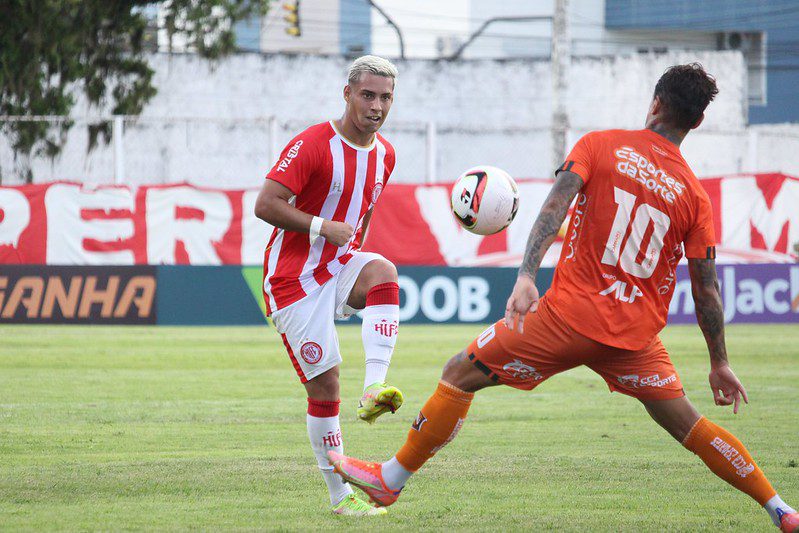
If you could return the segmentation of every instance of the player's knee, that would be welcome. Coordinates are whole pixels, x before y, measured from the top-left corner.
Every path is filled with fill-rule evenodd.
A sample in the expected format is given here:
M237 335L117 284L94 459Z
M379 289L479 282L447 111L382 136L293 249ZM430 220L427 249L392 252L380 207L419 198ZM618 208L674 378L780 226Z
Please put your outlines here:
M337 366L311 379L305 385L306 391L309 398L321 401L337 401L340 396L339 375Z
M385 283L397 282L398 278L397 270L393 263L386 260L377 259L368 264L371 268L371 273L372 285L375 285Z
M468 359L465 351L463 351L453 357L446 363L442 373L441 380L466 392L474 392L488 385L486 382L487 377L476 368Z

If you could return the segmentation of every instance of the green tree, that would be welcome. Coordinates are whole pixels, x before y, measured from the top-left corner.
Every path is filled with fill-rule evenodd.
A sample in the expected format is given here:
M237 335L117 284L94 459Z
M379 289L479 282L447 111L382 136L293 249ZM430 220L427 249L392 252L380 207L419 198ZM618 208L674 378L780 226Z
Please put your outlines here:
M169 0L160 2L139 0L2 0L0 7L0 115L57 115L65 117L63 121L50 123L39 121L5 121L0 124L3 133L8 136L16 158L21 158L21 172L28 183L33 179L28 161L31 156L55 157L60 151L73 124L68 118L77 94L83 93L90 105L122 115L137 115L157 92L152 82L154 72L147 64L147 50L153 49L152 18L160 9L161 19L171 42L178 36L202 57L213 60L233 52L236 46L233 25L241 20L266 14L270 0ZM96 144L99 134L108 140L110 128L108 122L89 125L89 149Z

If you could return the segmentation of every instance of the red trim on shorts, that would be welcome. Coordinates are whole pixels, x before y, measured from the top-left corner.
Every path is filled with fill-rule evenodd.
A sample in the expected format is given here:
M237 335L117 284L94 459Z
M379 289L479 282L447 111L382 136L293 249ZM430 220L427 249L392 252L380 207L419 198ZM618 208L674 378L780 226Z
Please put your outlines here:
M307 413L312 416L320 418L325 418L337 416L339 415L339 408L340 400L332 401L324 401L308 398L308 408Z
M284 345L286 348L291 361L302 383L306 383L308 381L303 372L296 358L285 334L281 334Z
M367 293L366 300L366 306L379 305L399 305L399 285L395 282L389 282L373 286Z

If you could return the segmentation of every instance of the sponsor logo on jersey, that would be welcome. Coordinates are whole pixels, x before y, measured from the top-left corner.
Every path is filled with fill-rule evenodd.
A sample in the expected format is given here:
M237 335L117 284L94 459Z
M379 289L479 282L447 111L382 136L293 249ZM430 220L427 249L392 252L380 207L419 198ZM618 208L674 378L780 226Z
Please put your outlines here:
M578 239L585 217L586 212L587 196L584 194L580 194L578 198L572 214L572 222L571 224L572 230L567 242L568 253L564 260L574 260Z
M276 171L279 172L285 172L288 167L293 160L293 159L297 157L299 150L302 145L304 141L300 139L289 149L286 155L280 162Z
M617 381L622 385L626 387L633 388L654 387L658 388L663 387L671 383L676 382L677 378L676 374L672 374L666 377L661 379L658 373L649 376L641 377L638 375L627 375L617 377Z
M672 250L667 260L668 271L664 277L661 280L658 287L658 293L665 296L671 289L676 280L676 267L682 257L682 244L677 244Z
M504 371L513 378L522 380L531 379L531 378L537 381L543 379L543 375L538 372L534 367L527 365L517 359L512 362L504 365L502 370Z
M326 435L322 437L323 446L328 448L332 448L341 446L342 440L342 434L339 428L336 432L330 431Z
M715 437L710 444L714 448L726 459L727 459L736 470L736 474L743 478L744 478L755 470L755 466L744 458L737 449L719 437Z
M385 318L378 323L375 324L374 328L377 333L383 336L388 337L392 337L397 335L398 331L398 322L396 321L388 322Z
M427 418L423 415L424 414L420 411L415 420L412 424L412 429L416 430L417 431L421 431L421 429L423 425L427 420Z
M321 360L323 353L321 346L315 342L309 341L303 344L300 349L300 355L305 362L309 364L316 364Z
M636 152L634 148L627 146L622 146L614 151L617 158L615 169L621 174L641 184L649 190L657 194L668 203L673 204L676 198L684 193L686 186L656 166L644 156Z
M633 303L637 297L645 295L638 287L634 285L628 290L627 282L616 280L614 283L605 289L599 292L600 295L606 296L612 294L615 299L625 303Z

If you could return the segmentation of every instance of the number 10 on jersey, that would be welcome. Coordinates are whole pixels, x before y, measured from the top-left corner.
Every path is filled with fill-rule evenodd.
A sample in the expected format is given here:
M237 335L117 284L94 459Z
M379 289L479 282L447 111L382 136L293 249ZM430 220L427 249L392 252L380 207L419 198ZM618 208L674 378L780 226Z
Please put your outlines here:
M640 205L632 216L637 197L633 194L614 186L614 198L617 205L617 209L601 262L607 265L614 266L618 264L625 272L636 277L644 279L649 278L653 273L657 265L664 243L663 239L670 226L670 219L667 214L646 203ZM639 264L636 260L641 250L642 241L651 222L655 225L642 261ZM632 218L632 222L630 234L622 250L621 245Z

